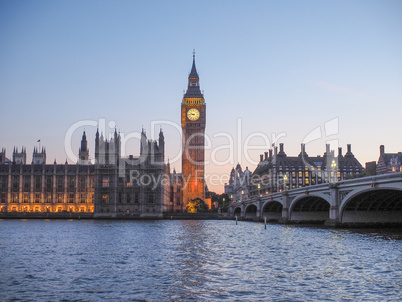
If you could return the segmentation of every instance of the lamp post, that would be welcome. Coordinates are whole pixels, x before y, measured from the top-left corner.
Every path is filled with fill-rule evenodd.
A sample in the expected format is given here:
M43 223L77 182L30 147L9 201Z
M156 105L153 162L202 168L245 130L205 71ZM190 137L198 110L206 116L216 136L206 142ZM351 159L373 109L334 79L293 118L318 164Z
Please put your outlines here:
M335 160L333 159L331 163L331 165L333 176L333 181L336 182L337 178L336 169L337 165Z
M288 178L286 174L284 176L284 190L288 189L287 188L287 182Z

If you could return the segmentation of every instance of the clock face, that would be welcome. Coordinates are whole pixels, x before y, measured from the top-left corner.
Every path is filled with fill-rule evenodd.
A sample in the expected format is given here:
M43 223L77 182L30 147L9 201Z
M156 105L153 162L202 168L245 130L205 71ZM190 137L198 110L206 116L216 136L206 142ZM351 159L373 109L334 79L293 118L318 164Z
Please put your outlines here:
M188 110L187 115L188 119L192 121L194 121L198 120L200 116L200 112L196 108L192 108Z

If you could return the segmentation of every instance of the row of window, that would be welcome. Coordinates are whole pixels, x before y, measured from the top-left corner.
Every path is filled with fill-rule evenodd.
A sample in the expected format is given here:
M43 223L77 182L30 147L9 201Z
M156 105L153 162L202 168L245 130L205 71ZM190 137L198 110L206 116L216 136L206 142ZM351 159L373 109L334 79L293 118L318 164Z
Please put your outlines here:
M64 194L58 194L55 196L49 193L44 195L42 200L41 193L37 193L30 197L30 194L23 194L21 200L19 194L13 193L11 197L10 203L30 203L31 201L34 203L53 203L53 201L59 203L64 203L64 201L68 203L76 203L74 202L82 203L93 202L93 194L89 195L85 194L79 194L77 195L72 193L67 195L65 200ZM7 203L7 193L0 193L0 203ZM89 201L88 198L86 198L89 197Z
M128 204L132 202L135 204L138 204L139 202L139 194L137 193L134 194L126 193L126 197L127 198L123 199L123 195L124 194L120 193L118 195L117 203L121 203L119 204L126 203ZM101 203L106 204L108 204L110 201L110 195L108 194L102 194L101 197ZM154 203L155 199L154 195L152 194L147 194L147 203L151 203L150 204Z
M87 177L80 177L78 181L79 187L84 188L88 184L92 187L92 179L88 179ZM33 186L37 188L42 188L42 176L33 176ZM65 176L56 176L56 187L65 187ZM11 181L12 187L20 187L20 176L16 175L11 177ZM22 183L23 187L31 187L31 176L22 176ZM44 182L44 187L53 187L53 182L54 176L46 176ZM67 186L70 187L75 188L77 180L76 182L76 176L72 176L67 178ZM0 179L0 187L5 188L8 184L8 176L2 176Z
M83 213L88 212L93 212L93 210L89 209L84 208L86 207L81 207L77 210L73 208L75 207L68 207L68 210L64 210L63 207L58 207L53 211L56 212L79 212ZM23 208L22 206L21 212L52 212L52 209L49 207L45 207L47 208L43 211L42 211L40 206L35 206L30 210L28 206L24 206ZM17 206L11 206L9 211L12 212L18 212L19 210Z
M300 166L296 168L297 167L291 166L292 167L286 166L283 169L283 166L279 166L278 169L279 170L289 170L296 171L294 170L312 171L316 170L320 171L322 170L322 166L318 165L319 166L310 166L312 167L304 166ZM338 165L334 168L337 168L337 170L347 170L351 171L355 170L359 170L362 168L358 166L347 166L339 167ZM274 164L273 169L274 171L276 167L276 166ZM325 165L324 170L327 170L327 168ZM330 168L332 169L329 165L328 169Z

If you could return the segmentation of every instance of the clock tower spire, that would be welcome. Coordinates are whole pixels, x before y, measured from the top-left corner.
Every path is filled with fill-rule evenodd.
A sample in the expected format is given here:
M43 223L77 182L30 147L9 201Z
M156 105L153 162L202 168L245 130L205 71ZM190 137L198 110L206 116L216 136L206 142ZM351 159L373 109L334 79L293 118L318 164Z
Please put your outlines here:
M181 105L182 144L182 172L184 184L183 193L183 201L185 206L191 199L200 198L205 201L205 180L204 176L205 172L205 137L206 115L206 106L205 101L200 89L199 78L195 63L195 52L194 50L192 67L188 79L188 85L187 90L183 97Z

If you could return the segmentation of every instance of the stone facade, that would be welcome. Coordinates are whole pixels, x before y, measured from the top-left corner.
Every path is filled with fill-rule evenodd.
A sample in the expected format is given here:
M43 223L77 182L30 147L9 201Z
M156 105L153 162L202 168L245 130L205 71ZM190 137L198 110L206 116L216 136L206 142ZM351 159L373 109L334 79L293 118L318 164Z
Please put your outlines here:
M0 206L2 212L78 212L91 213L94 209L94 165L80 165L56 164L48 164L44 161L46 157L46 153L44 149L40 152L35 149L34 151L32 164L26 164L26 150L23 148L20 154L17 149L14 150L13 162L6 162L0 163ZM40 157L35 157L38 153Z
M62 165L55 163L51 165L46 164L46 152L44 148L40 151L35 147L31 164L26 164L26 149L22 148L21 152L14 148L13 161L9 161L6 157L6 151L2 149L0 167L0 202L1 212L77 212L94 213L94 217L116 217L120 216L139 217L162 217L162 213L172 210L169 206L172 199L182 203L181 195L181 185L175 187L170 179L169 168L164 162L164 137L161 130L158 141L148 140L144 131L142 131L140 156L136 157L131 156L127 158L121 157L121 148L120 135L115 132L112 139L106 140L97 131L95 141L95 164L89 162L89 153L85 131L82 137L79 153L78 163L73 165L66 163ZM181 204L172 209L183 209ZM175 193L170 196L172 189Z
M158 141L147 140L146 134L143 129L141 136L140 157L135 157L131 156L127 158L121 158L121 146L120 135L115 132L113 138L108 141L104 139L102 135L96 134L95 149L95 217L115 217L119 215L124 215L144 217L162 217L162 213L168 211L169 200L168 191L170 183L169 175L164 162L164 137L161 130Z
M188 86L187 91L184 95L181 106L182 145L182 168L183 190L183 201L185 206L191 200L199 198L205 201L205 158L205 138L206 116L206 106L204 98L199 85L199 77L195 65L195 58L193 54L193 63L191 71L188 78Z
M380 145L380 154L377 165L376 169L376 173L379 174L383 174L395 172L402 172L402 152L394 153L385 153L385 149L384 145Z
M244 173L240 165L241 164L237 164L236 169L234 167L231 172L228 184L225 184L225 192L230 198L230 199L235 201L240 202L244 199L248 199L250 197L249 186L251 177L251 173L246 166L246 171L245 169Z
M229 184L225 186L225 193L229 195L230 199L235 202L244 199L266 195L285 190L325 183L334 182L345 179L352 174L358 174L362 173L364 169L360 163L354 156L351 150L351 145L347 145L347 153L343 156L341 147L338 150L338 156L335 156L334 151L330 149L330 145L326 144L326 151L323 156L310 157L306 152L304 143L301 146L301 151L299 155L293 157L287 156L284 150L284 144L279 144L279 153L277 147L271 149L260 156L260 162L252 174L242 181L241 185L236 184L233 180L232 174L237 175L241 169L239 165L236 170L232 170L231 176ZM237 197L242 196L242 198Z

